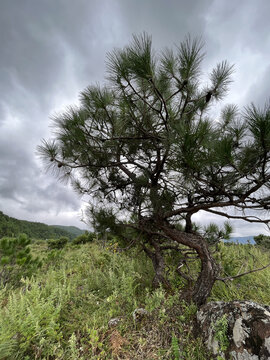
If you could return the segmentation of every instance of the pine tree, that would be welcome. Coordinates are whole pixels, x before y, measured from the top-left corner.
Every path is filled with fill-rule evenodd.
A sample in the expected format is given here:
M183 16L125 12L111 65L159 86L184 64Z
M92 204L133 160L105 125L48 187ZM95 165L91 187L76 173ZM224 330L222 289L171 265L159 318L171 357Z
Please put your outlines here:
M227 105L222 111L218 121L210 118L208 110L224 98L231 82L233 67L226 61L220 62L211 72L206 86L201 81L201 63L204 57L202 41L188 37L174 50L167 49L160 53L153 53L151 38L146 34L133 37L132 43L122 49L112 51L107 57L108 83L104 86L89 86L80 94L80 107L70 107L63 113L55 117L54 139L46 141L38 148L41 155L62 179L67 177L79 193L90 195L91 208L89 212L97 227L103 221L114 231L134 238L152 260L156 274L154 282L170 286L164 275L165 263L163 253L168 250L186 253L183 244L201 260L201 270L193 286L192 299L198 305L205 303L215 281L219 278L220 268L213 258L205 235L195 227L191 217L198 212L219 215L228 219L240 219L252 223L268 223L259 213L269 209L269 197L270 104L259 110L253 103L241 113L235 105ZM256 216L243 215L246 208L257 212ZM224 233L228 233L230 229L227 223ZM192 281L178 269L178 273ZM236 209L243 211L238 213L231 211Z

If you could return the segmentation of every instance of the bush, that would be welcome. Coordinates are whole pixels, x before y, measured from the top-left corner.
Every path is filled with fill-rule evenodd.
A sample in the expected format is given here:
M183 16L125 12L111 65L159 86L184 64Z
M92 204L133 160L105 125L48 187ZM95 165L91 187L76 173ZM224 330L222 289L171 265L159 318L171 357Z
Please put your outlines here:
M254 239L256 243L256 245L260 246L264 248L270 249L270 237L262 234L255 236Z
M4 286L9 283L9 285L18 285L19 280L23 276L30 276L36 268L41 265L39 258L33 258L31 254L29 244L30 246L31 240L25 234L20 234L17 238L3 237L0 241L0 282L2 286Z
M96 234L94 233L90 233L87 231L85 231L85 233L78 236L74 239L73 238L72 244L76 245L79 244L84 244L89 242L93 242L95 238Z
M48 245L49 249L60 249L64 248L67 243L70 240L66 237L61 237L58 239L49 239L48 241Z

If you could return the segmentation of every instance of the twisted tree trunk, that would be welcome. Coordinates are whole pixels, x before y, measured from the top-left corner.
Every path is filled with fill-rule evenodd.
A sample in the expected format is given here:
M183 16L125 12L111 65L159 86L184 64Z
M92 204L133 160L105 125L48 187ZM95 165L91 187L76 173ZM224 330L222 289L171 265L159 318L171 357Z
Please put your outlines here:
M201 262L201 271L197 279L193 289L192 297L193 301L196 305L200 307L202 305L206 303L207 299L210 295L214 284L219 273L219 268L215 261L212 257L209 251L203 253L203 257L200 258Z
M180 244L188 246L196 251L201 262L201 270L193 288L192 295L192 299L195 304L199 307L206 303L207 299L211 293L212 288L219 274L219 267L216 263L211 254L209 250L207 242L203 238L197 234L191 233L187 233L175 229L163 224L160 227L163 232L174 241L178 242Z

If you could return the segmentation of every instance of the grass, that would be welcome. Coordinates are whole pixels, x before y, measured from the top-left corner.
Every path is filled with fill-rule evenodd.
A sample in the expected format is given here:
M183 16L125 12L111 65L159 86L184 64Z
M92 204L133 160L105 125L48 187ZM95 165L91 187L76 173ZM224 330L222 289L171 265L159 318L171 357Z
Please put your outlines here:
M227 281L226 283L219 281L215 284L209 301L218 301L247 300L251 300L263 304L270 305L270 268L261 271L252 273L236 279L232 281ZM270 254L269 250L259 248L255 246L246 244L228 245L220 244L218 254L216 255L217 259L222 264L224 277L229 275L233 276L258 268L262 267L270 262Z
M48 251L45 243L39 241L32 244L32 252L43 260L43 266L30 278L21 278L21 286L13 289L5 287L0 290L0 359L14 360L51 359L59 360L70 359L78 360L91 359L130 359L211 360L211 355L207 353L201 339L194 336L193 327L197 309L194 305L186 303L179 298L179 289L185 285L181 279L174 280L175 291L168 295L163 289L151 290L151 280L153 275L152 264L142 253L135 249L125 253L116 253L114 248L105 249L94 243L73 246L69 244L64 249ZM270 305L270 268L238 279L226 285L222 282L216 282L210 300L225 300L246 299ZM250 245L220 245L216 257L222 264L224 275L235 275L239 272L247 271L253 267L260 267L269 261L269 253ZM140 322L134 322L132 315L134 308L143 307L148 311L148 315ZM116 317L121 317L118 327L108 328L108 321ZM194 264L194 272L198 264Z

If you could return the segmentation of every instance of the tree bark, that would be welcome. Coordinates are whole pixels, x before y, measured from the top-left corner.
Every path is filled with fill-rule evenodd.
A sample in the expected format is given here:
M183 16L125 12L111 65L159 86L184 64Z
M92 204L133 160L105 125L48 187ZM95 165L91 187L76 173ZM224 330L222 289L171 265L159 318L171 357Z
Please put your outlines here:
M177 230L166 225L161 225L162 231L174 241L187 246L194 249L197 253L200 259L201 263L201 270L199 275L194 285L192 293L192 299L195 304L199 307L206 303L207 299L211 293L212 288L218 276L219 272L219 267L216 263L211 254L209 250L207 242L203 238L197 234L191 233L187 233Z
M195 304L199 307L205 304L207 300L211 293L214 284L219 273L219 268L215 261L210 254L209 250L204 253L205 260L201 258L201 271L197 279L193 289L192 295L192 299Z
M153 266L155 274L153 280L153 288L157 288L161 285L165 287L167 289L171 289L170 283L169 282L166 278L164 274L165 272L165 265L166 267L165 261L162 255L162 253L158 246L155 246L155 250L153 251L149 250L148 248L144 247L144 250L147 255L151 259Z
M155 275L153 281L153 286L154 288L158 288L161 284L162 285L167 289L171 287L170 286L169 282L166 278L164 274L165 270L165 262L163 257L161 253L159 252L155 252L155 253L152 260L155 273Z

